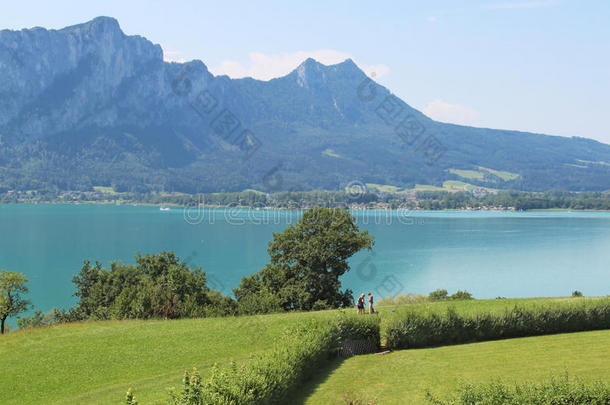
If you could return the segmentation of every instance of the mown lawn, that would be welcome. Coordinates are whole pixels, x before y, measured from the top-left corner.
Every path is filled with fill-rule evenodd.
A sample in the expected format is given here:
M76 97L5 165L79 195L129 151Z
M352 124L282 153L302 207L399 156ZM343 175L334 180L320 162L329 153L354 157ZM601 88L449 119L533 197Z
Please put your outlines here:
M282 314L249 317L197 319L166 321L114 321L77 323L14 332L0 337L0 404L106 404L121 401L127 388L133 387L141 404L152 404L167 399L167 387L179 386L183 371L196 366L204 377L215 362L226 366L232 359L240 363L246 361L250 355L268 349L285 328L300 322L309 317L334 316L335 311ZM384 322L404 311L443 311L450 306L460 312L499 311L517 304L524 306L545 304L551 302L576 303L583 299L563 298L536 298L532 299L458 301L379 307L378 313L382 320L382 334Z
M226 366L232 359L242 363L253 353L265 351L285 328L311 315L303 313L231 318L218 318L164 321L115 321L78 323L15 332L0 337L0 403L4 405L13 404L99 404L120 403L129 387L133 387L141 404L148 404L167 399L167 387L180 386L182 372L195 366L205 375L215 362Z
M377 397L379 405L392 404L411 404L426 403L424 399L427 388L437 396L442 397L451 393L463 383L487 382L500 379L508 383L545 380L553 376L562 377L567 371L570 377L577 377L584 380L610 380L610 330L606 330L513 339L424 349L415 349L398 351L385 355L368 355L354 357L344 361L336 361L330 369L321 373L321 377L303 386L291 403L298 404L344 404L343 396L347 394L354 398L371 399Z

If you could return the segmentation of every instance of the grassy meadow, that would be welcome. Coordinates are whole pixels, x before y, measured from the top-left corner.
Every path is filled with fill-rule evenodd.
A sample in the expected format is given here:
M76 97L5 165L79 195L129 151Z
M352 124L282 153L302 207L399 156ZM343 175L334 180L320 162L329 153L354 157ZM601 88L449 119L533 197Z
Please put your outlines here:
M0 386L0 401L3 405L14 404L71 404L75 403L98 404L116 403L122 400L128 387L133 387L141 404L149 404L168 399L167 392L170 386L180 386L183 370L197 367L204 377L212 364L226 365L232 360L243 363L251 354L264 351L285 328L302 320L310 315L303 313L229 318L188 319L165 321L110 321L67 324L19 331L0 337L0 357L2 361L2 374Z
M444 397L453 393L463 383L485 383L500 379L506 383L546 380L553 376L561 377L566 372L571 376L587 381L610 380L610 330L605 330L502 340L432 348L403 350L384 355L368 355L352 357L344 361L338 360L317 379L303 386L291 403L298 404L344 404L343 395L370 400L377 397L379 405L394 404L415 404L426 403L425 396L427 388L436 396Z
M160 403L168 399L167 388L180 385L183 371L197 366L204 378L213 364L227 365L232 359L241 364L253 354L268 350L286 328L300 323L311 317L333 317L337 311L304 312L242 317L191 319L164 321L108 321L75 323L16 331L0 337L0 356L2 363L0 386L0 403L5 404L69 404L76 403L99 404L116 403L122 400L128 387L133 387L140 404ZM340 395L352 389L356 393L375 394L384 399L379 404L398 403L406 395L419 399L426 388L442 393L455 387L462 378L475 381L494 376L504 376L515 379L547 377L552 373L562 373L565 368L578 377L610 378L610 331L599 331L412 350L399 351L383 356L359 356L343 362L335 362L328 368L320 371L322 380L312 382L295 401L311 403L340 403ZM450 306L460 313L500 311L517 305L524 307L550 304L569 305L593 298L533 298L430 302L377 307L383 335L385 322L407 311L444 311Z

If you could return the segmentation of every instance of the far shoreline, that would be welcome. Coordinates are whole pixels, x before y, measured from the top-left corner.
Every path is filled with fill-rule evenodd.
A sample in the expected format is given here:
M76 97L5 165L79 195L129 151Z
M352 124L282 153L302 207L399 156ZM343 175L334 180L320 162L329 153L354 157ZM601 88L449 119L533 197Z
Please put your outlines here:
M148 207L164 207L188 209L194 209L198 207L212 209L231 209L229 208L244 210L269 210L286 211L305 210L315 207L313 206L285 208L287 207L262 207L201 204L203 205L182 205L175 203L164 203L117 201L106 200L104 201L28 201L6 202L0 202L0 206L21 205L90 205L108 206L110 205L121 206ZM373 211L378 210L397 211L401 209L405 209L417 212L510 212L518 213L537 212L565 212L588 213L610 213L610 210L580 209L556 208L540 208L524 210L517 210L511 207L505 208L488 207L476 208L429 209L415 208L365 207L349 207L350 210L357 211Z

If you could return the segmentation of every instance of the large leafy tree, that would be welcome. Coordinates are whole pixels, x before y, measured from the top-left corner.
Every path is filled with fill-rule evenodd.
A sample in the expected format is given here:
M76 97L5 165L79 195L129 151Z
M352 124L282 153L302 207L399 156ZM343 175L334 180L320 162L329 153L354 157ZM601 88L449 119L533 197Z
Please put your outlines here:
M366 231L360 231L352 216L344 209L314 208L306 212L296 225L288 227L282 232L273 234L273 239L269 244L270 262L259 273L243 278L239 288L234 291L239 303L273 299L279 300L279 306L286 310L306 310L350 306L353 301L351 290L342 291L339 278L350 269L348 259L357 252L363 249L371 249L373 245L373 237Z
M72 279L77 288L75 296L79 297L79 302L73 312L77 319L173 318L203 316L205 307L209 302L207 280L205 273L200 267L192 268L173 253L164 251L156 254L138 255L136 259L136 265L127 265L121 262L112 262L109 269L103 268L99 262L93 265L86 260L80 272Z
M0 273L0 334L4 334L5 330L5 322L8 317L15 316L27 310L30 302L22 297L25 294L29 291L26 284L29 280L21 273L10 272L3 270Z

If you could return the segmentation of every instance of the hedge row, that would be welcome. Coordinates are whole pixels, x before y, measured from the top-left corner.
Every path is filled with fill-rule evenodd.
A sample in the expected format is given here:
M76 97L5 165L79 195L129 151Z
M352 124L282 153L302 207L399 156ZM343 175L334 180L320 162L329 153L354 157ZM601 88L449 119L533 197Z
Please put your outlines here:
M570 380L566 374L566 378L555 379L539 384L528 383L511 386L498 382L479 385L467 385L461 388L457 394L452 398L445 400L438 399L428 392L427 402L437 405L527 405L578 404L603 405L610 405L610 384L602 382L586 384L580 381Z
M379 346L379 324L376 317L359 317L344 314L333 320L311 320L287 331L284 336L270 351L256 357L240 367L235 364L227 368L214 367L211 377L203 383L197 372L191 374L185 373L182 390L171 392L172 403L176 405L221 404L265 404L284 403L290 392L302 382L319 372L326 362L337 353L343 339L375 341Z
M387 344L390 349L401 349L507 338L602 329L610 329L610 302L606 300L590 301L575 305L556 305L524 308L516 306L501 313L458 314L452 307L443 313L408 312L398 319L393 320L388 323L386 331Z

